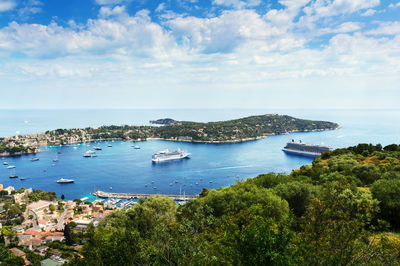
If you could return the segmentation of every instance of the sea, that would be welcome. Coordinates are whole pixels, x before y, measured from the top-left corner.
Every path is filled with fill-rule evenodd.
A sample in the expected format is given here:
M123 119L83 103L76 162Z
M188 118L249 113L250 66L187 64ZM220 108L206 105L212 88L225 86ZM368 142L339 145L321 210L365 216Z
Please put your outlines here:
M137 142L111 141L56 147L39 147L42 151L36 155L0 158L0 183L4 186L12 186L17 189L23 187L56 192L58 196L64 195L66 199L83 198L98 190L110 192L119 192L192 195L200 193L203 188L216 189L229 186L243 180L268 172L287 173L306 164L312 164L312 158L284 154L282 149L288 141L295 140L315 144L324 144L339 148L365 143L388 145L393 143L400 144L400 109L380 109L376 110L356 109L267 109L174 109L156 110L152 109L104 110L0 110L0 136L9 136L21 134L34 133L61 128L82 128L91 126L114 125L149 125L149 121L161 118L172 118L176 120L205 122L229 120L253 115L270 114L285 114L299 118L337 122L342 127L338 130L317 132L298 133L270 136L264 139L240 143L218 144L206 144L152 140ZM190 159L153 164L150 157L155 152L166 149L173 150L179 149L192 153ZM97 157L89 158L81 157L94 146L102 147L101 151L96 152ZM55 183L59 178L74 179L75 183L65 184ZM3 162L16 166L15 169L7 169ZM19 178L9 178L10 175L18 175ZM40 161L31 161L36 156ZM136 144L141 149L133 149Z

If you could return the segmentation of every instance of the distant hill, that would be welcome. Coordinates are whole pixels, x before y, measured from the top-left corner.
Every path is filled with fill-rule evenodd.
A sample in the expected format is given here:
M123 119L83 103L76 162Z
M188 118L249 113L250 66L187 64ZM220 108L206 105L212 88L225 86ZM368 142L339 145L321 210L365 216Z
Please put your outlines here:
M150 120L150 122L151 124L166 125L176 124L180 122L170 118L163 118L165 119Z

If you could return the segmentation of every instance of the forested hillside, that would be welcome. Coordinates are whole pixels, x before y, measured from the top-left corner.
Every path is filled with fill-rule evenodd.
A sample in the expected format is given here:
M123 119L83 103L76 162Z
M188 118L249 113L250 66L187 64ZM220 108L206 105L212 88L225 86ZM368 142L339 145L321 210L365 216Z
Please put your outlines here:
M361 144L355 147L328 152L315 159L312 165L304 166L288 175L272 173L264 174L229 187L216 190L203 190L199 198L179 207L170 199L158 196L143 200L138 204L126 211L120 211L107 217L97 228L90 228L86 236L87 242L81 252L83 257L71 261L69 265L280 265L400 265L400 236L396 233L400 226L400 147L396 145L385 146Z

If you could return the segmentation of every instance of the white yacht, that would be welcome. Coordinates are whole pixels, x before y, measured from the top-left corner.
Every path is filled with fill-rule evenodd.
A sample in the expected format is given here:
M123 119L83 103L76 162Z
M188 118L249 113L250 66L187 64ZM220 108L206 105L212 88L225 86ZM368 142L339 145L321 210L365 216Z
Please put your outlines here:
M72 179L66 179L62 178L56 181L58 183L72 183L75 181Z

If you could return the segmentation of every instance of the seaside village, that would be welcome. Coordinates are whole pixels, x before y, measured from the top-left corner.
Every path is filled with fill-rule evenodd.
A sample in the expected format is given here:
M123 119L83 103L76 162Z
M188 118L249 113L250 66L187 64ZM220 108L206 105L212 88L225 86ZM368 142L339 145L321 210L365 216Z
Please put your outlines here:
M82 246L85 241L85 230L90 226L97 226L99 222L106 216L115 211L117 207L112 204L104 204L98 201L90 203L87 198L75 199L72 201L65 201L59 200L54 192L45 192L38 190L33 191L32 188L15 190L12 186L4 187L0 183L0 243L12 252L14 256L22 258L26 265L32 264L30 260L35 260L37 266L40 261L40 265L60 265L77 255Z

